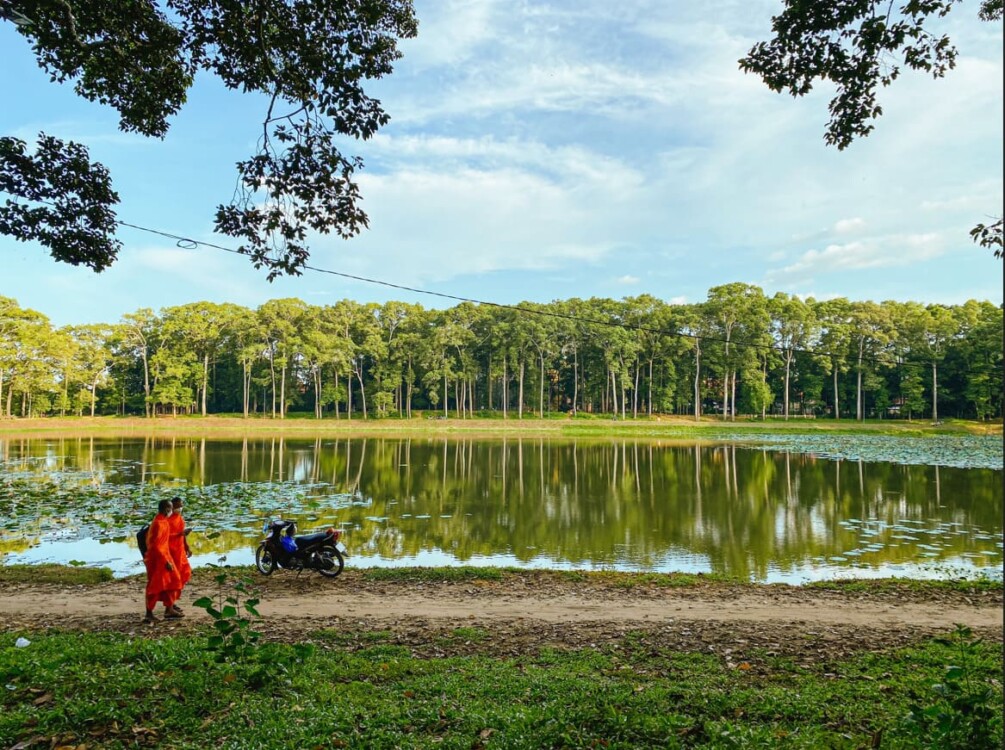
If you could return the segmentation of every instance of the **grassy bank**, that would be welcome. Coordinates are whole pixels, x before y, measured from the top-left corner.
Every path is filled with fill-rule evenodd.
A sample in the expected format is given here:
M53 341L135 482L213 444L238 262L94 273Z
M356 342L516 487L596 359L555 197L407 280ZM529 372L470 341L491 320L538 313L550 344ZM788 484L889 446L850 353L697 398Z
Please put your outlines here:
M606 416L578 415L575 419L565 414L543 419L531 415L523 419L511 418L444 419L440 416L430 414L412 419L315 419L304 416L292 416L285 419L253 418L245 419L235 416L199 416L143 418L131 417L0 419L0 436L40 436L55 435L59 437L145 435L228 437L283 434L293 436L338 435L507 435L587 437L629 437L699 439L716 439L718 435L744 433L919 436L930 435L1002 435L1002 424L957 420L948 420L937 425L923 421L797 419L739 420L731 423L709 416L698 422L685 417L662 417L616 420Z
M111 569L55 564L20 564L16 565L0 566L0 583L52 584L82 586L98 584L113 580L113 575Z
M630 591L638 589L737 589L770 591L794 588L806 588L855 595L869 594L925 596L948 592L967 594L1002 594L1003 580L984 578L966 579L949 577L931 580L898 578L819 581L793 587L786 584L770 584L754 583L728 575L715 573L668 573L526 569L485 566L455 566L451 567L406 567L347 569L338 582L341 588L367 587L377 584L404 586L430 584L459 584L473 582L504 588L515 584L519 587L574 587L578 590L609 590ZM52 564L24 565L0 565L0 583L49 584L84 587L102 584L114 580L109 569ZM262 587L274 579L261 579L253 566L226 566L223 570L234 576L252 578ZM213 580L222 568L198 568L193 571L194 581L203 583ZM119 581L145 579L143 573Z
M407 647L385 644L381 632L373 632L366 647L350 652L322 631L311 646L268 643L243 663L216 662L204 649L205 638L125 639L117 635L35 634L27 648L14 648L14 635L0 635L0 672L6 689L0 691L0 747L74 747L389 748L696 747L837 748L1000 747L1002 735L1000 649L989 644L941 643L934 639L885 653L862 653L824 665L806 666L765 652L739 664L715 655L668 650L629 632L602 647L506 656L490 652L444 658L416 657ZM991 686L981 699L982 715L964 714L931 687L948 683L946 665L962 665L969 686ZM483 643L492 635L475 628L459 628L450 636ZM951 738L937 733L939 713L956 720ZM912 707L929 708L932 716L919 725L907 719Z

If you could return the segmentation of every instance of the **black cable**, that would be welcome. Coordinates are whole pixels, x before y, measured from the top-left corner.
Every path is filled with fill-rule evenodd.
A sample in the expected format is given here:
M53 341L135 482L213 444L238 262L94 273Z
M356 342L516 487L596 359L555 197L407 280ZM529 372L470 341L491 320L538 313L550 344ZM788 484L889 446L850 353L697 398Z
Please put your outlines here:
M718 337L699 335L676 330L668 330L615 321L585 318L553 311L529 308L508 304L481 300L422 289L305 264L302 268L315 272L425 295L523 313L555 318L593 325L619 328L655 334L661 336L687 338L699 341L708 341L730 345L740 348L762 349L771 351L800 353L814 356L846 359L846 355L825 351L765 344L731 341ZM242 251L122 221L116 220L119 225L174 240L181 249L195 249L199 245L247 257ZM910 362L893 362L874 357L863 357L861 361L892 367L928 367L928 363Z

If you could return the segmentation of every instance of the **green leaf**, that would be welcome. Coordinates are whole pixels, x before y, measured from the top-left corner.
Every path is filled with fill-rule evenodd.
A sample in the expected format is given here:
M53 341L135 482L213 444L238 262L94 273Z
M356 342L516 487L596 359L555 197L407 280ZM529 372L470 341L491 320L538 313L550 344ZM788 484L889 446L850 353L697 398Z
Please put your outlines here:
M237 614L237 609L233 606L228 605L223 607L222 616L226 618L234 618Z
M956 666L949 666L946 671L944 677L946 681L961 679L965 675L965 671L962 667Z
M193 606L205 609L212 607L214 601L208 597L202 597L194 602Z

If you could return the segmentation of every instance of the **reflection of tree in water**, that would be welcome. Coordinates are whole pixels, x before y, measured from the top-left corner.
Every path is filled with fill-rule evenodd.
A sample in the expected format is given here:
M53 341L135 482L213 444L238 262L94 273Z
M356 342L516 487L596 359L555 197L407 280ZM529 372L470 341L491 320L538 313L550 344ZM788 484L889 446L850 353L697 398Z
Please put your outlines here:
M507 553L524 562L540 557L578 565L628 565L641 568L664 567L683 556L707 560L713 570L764 579L771 568L787 570L876 542L884 548L862 553L857 563L919 562L919 544L935 540L920 533L915 541L893 538L905 535L886 527L867 540L847 521L874 519L890 527L906 520L924 522L924 529L951 522L1001 535L1001 472L826 460L803 454L779 453L730 445L688 445L658 441L513 439L337 438L290 439L281 437L264 439L212 440L181 438L32 441L4 448L9 457L45 456L50 470L83 467L109 482L171 483L182 479L195 486L238 482L313 485L309 503L288 508L260 493L253 499L252 518L234 519L237 527L212 540L197 536L200 553L254 545L266 514L293 517L304 531L333 523L350 530L349 544L355 555L394 558L440 549L461 560ZM969 534L941 534L936 538L943 556L994 548L994 540L978 542ZM333 510L327 496L353 492L353 502ZM189 524L199 526L198 507L189 507Z

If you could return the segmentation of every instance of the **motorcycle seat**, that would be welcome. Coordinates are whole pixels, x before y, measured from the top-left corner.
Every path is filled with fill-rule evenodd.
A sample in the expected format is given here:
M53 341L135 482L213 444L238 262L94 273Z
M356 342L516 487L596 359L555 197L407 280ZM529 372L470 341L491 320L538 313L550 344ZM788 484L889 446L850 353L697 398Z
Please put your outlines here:
M296 544L300 548L321 542L328 536L327 532L320 532L312 534L304 535L295 537Z

